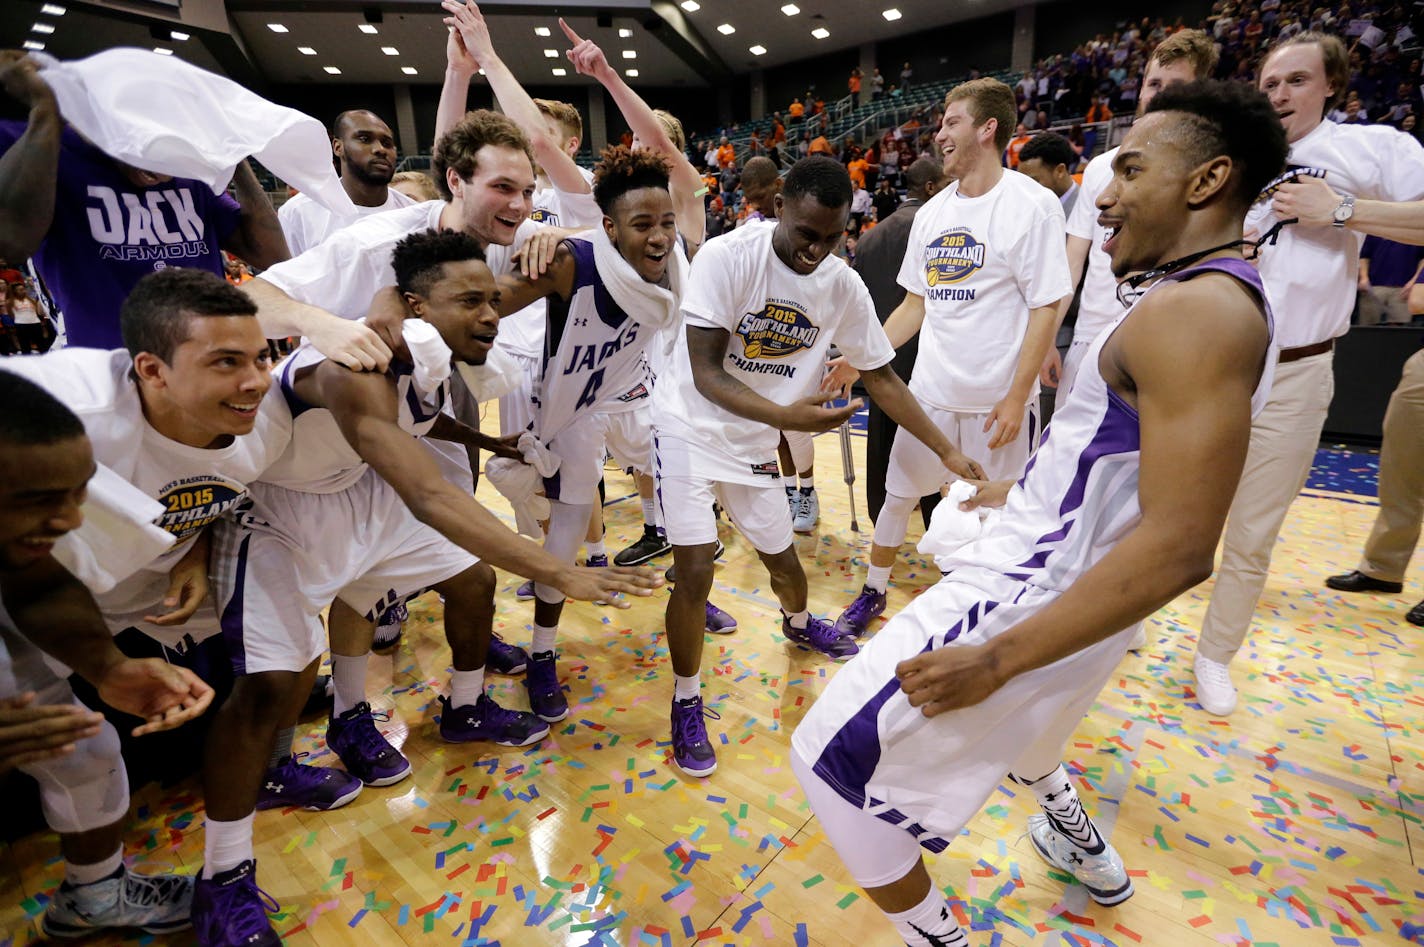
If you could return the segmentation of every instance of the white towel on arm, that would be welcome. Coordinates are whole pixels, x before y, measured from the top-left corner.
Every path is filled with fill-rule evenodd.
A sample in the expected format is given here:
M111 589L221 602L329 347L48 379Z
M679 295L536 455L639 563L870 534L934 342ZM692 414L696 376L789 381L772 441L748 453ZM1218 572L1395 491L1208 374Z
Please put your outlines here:
M34 54L42 77L53 90L65 120L107 155L144 170L204 181L218 194L230 183L238 163L252 155L277 176L341 218L355 218L356 210L332 166L329 133L319 121L298 111L268 101L228 79L203 70L176 57L134 48L115 48L75 61L61 62L43 53Z
M154 524L165 512L164 506L103 465L99 465L87 488L88 494L82 509L84 520L80 527L62 537L54 548L54 557L94 594L104 594L151 562L173 545L174 537Z

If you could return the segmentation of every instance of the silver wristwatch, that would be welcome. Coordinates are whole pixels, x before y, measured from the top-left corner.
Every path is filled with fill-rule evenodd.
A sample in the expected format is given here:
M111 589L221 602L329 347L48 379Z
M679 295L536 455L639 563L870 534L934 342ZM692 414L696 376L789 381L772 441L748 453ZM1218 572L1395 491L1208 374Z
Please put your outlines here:
M1347 222L1353 216L1354 210L1355 198L1350 195L1344 195L1333 213L1333 226L1337 228L1344 228Z

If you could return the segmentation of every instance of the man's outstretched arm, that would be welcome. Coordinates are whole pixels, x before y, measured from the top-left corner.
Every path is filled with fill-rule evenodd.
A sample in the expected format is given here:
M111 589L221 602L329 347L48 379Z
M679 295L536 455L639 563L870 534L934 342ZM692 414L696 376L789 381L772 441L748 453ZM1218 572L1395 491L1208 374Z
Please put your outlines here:
M911 702L929 716L978 703L1015 676L1062 659L1144 618L1211 574L1215 549L1244 465L1250 436L1250 398L1260 376L1268 342L1264 320L1246 290L1221 278L1200 279L1157 290L1117 332L1116 364L1135 384L1140 431L1139 499L1142 515L1139 524L1055 601L984 646L944 647L901 663L896 671ZM1182 359L1182 352L1199 353L1191 359Z
M863 405L859 398L838 409L824 407L825 396L818 393L788 405L781 405L766 398L726 372L724 364L731 333L724 329L689 326L684 329L687 336L690 362L696 388L703 397L730 412L768 425L780 430L820 432L836 428Z
M610 599L622 591L645 595L662 583L646 570L612 568L582 569L563 563L535 543L513 532L472 496L445 479L431 454L414 443L413 436L399 427L396 390L386 376L351 372L328 360L297 380L297 392L302 399L331 411L346 438L360 457L389 483L418 519L487 563L558 589L571 598L594 601Z

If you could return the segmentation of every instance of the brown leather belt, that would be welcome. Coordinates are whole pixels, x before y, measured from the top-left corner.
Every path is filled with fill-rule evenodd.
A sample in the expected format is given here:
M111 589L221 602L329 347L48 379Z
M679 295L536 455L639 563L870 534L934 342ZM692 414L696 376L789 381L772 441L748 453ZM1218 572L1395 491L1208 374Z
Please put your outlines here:
M1279 352L1278 363L1282 364L1331 351L1334 347L1334 338L1321 342L1294 348L1283 349Z

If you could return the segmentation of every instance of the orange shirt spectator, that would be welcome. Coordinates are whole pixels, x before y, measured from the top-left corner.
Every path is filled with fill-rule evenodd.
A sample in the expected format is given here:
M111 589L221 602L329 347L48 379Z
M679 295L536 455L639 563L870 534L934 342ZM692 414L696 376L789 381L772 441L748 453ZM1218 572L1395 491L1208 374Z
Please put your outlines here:
M1113 118L1113 114L1105 99L1100 99L1091 106L1084 119L1084 123L1093 123L1109 121Z
M1010 142L1006 150L1008 162L1008 167L1012 169L1017 169L1019 162L1019 153L1027 142L1033 137L1026 133L1020 125L1018 133Z
M824 154L830 156L834 156L834 152L832 147L827 139L824 135L819 135L812 140L808 150L808 154Z
M786 139L786 132L784 124L779 120L774 120L769 144L774 146L783 143Z
M862 76L860 68L852 69L848 82L848 89L850 94L854 96L859 94L861 90L861 80Z
M869 163L862 157L857 157L847 164L847 168L850 178L857 188L865 188L865 177L866 173L869 168Z
M799 118L804 115L805 107L798 98L793 100L788 109L790 116L794 118Z
M729 142L724 139L717 151L717 159L719 167L724 169L730 166L735 160L735 149Z

